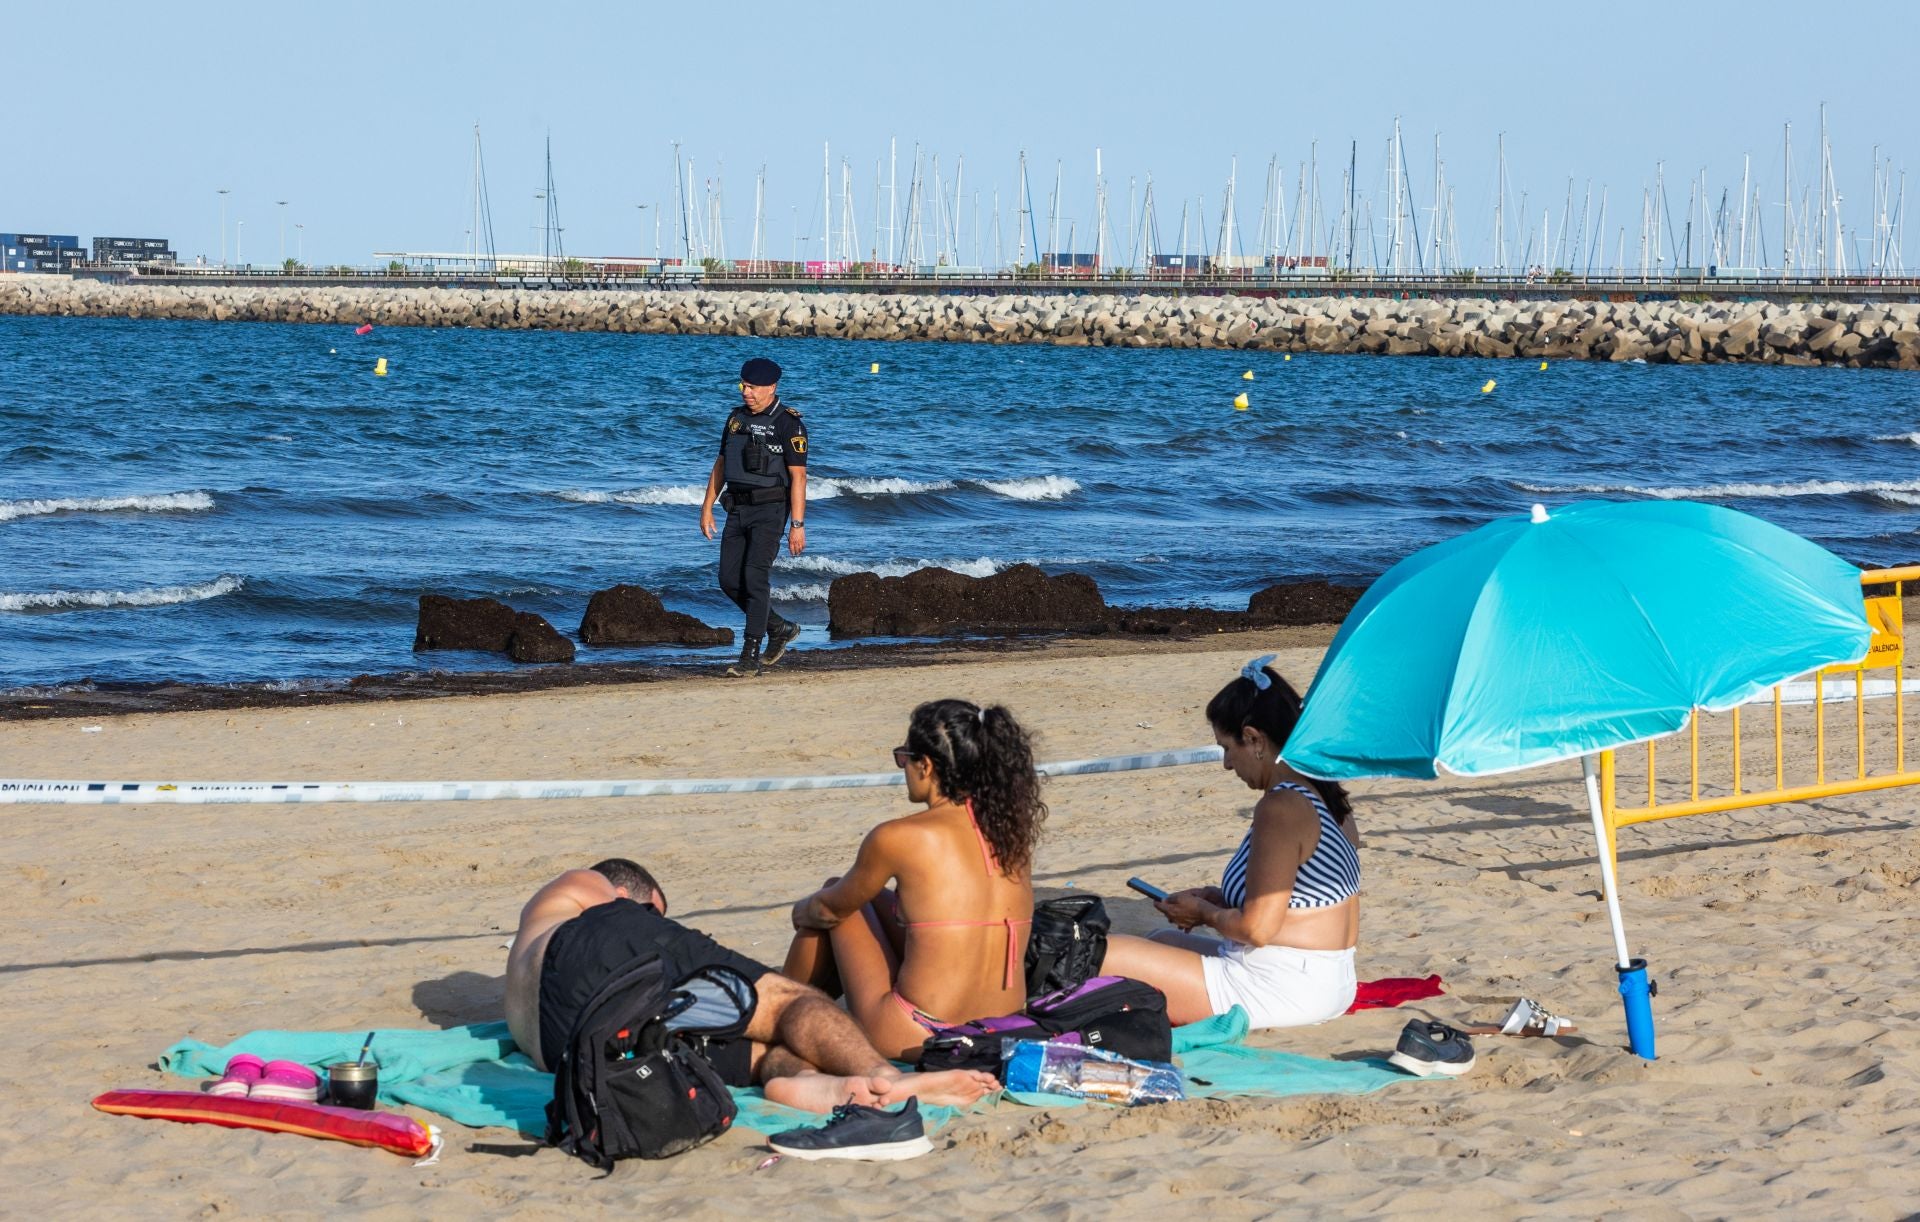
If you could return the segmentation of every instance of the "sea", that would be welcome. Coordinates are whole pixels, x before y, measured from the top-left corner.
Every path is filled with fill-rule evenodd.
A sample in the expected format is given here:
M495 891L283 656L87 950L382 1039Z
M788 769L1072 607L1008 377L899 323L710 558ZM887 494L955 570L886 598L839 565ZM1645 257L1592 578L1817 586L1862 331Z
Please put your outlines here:
M899 575L929 564L981 576L1020 562L1091 575L1111 604L1243 607L1252 591L1290 579L1366 582L1412 551L1503 516L1581 499L1688 498L1729 505L1810 537L1858 564L1920 560L1920 378L1893 371L1356 356L391 328L360 336L346 326L0 317L0 691L132 681L334 685L359 674L508 668L497 655L411 652L420 595L497 598L574 632L592 592L625 581L657 591L669 607L737 628L738 613L715 587L717 547L698 532L698 503L744 358L767 355L785 368L781 391L809 428L808 549L775 565L776 608L806 628L797 648L825 648L829 583L857 570ZM581 647L580 660L709 662L731 651Z

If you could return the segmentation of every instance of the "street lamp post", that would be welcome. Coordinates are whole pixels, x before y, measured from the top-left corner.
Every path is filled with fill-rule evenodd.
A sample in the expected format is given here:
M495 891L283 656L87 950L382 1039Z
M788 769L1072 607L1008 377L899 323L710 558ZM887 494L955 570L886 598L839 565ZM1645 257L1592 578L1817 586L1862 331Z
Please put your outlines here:
M244 229L244 220L237 220L234 253L234 263L240 267L245 268L242 252Z
M284 268L286 258L284 246L285 230L286 224L284 211L288 201L280 199L277 203L279 210L280 248L280 261Z
M304 225L296 222L296 263L304 266L303 247L303 233Z
M226 265L226 231L225 227L226 215L226 196L230 193L230 189L222 188L216 190L220 198L220 266L224 269Z
M646 229L645 222L645 213L648 209L650 205L643 203L635 205L640 214L641 233L642 245L644 245Z

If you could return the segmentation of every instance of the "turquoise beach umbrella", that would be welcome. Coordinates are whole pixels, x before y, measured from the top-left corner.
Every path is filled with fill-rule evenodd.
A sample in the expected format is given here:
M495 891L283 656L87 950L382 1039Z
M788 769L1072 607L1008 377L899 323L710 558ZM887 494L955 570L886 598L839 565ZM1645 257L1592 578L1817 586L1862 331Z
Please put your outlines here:
M1480 776L1582 758L1625 995L1630 964L1604 833L1595 766L1596 753L1683 730L1696 708L1728 709L1808 670L1864 659L1871 641L1856 568L1800 536L1731 509L1685 501L1587 502L1505 518L1407 557L1378 579L1346 618L1309 690L1303 713L1282 754L1291 767L1320 778ZM1652 1056L1652 1030L1640 964L1641 1014L1628 999L1635 1052Z

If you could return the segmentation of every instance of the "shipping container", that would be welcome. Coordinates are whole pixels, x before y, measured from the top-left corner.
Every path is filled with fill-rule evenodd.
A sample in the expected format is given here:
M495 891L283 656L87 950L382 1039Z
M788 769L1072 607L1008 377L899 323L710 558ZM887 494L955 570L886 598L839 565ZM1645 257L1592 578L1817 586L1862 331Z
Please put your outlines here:
M140 248L148 250L164 250L168 248L168 240L164 239L141 239L139 242Z

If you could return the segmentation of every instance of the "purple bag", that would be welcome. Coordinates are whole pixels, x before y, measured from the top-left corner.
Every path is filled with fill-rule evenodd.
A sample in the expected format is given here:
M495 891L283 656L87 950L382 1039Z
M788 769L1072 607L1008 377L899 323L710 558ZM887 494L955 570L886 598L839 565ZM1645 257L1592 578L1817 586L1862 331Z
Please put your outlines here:
M1026 1014L1056 1042L1079 1042L1132 1060L1171 1061L1171 1029L1164 994L1147 983L1119 976L1095 976L1076 987L1030 999Z
M1142 982L1118 976L1098 976L1077 986L1031 999L1024 1013L976 1020L940 1029L924 1043L918 1067L924 1071L964 1068L998 1073L1005 1041L1031 1040L1086 1044L1132 1059L1167 1061L1171 1060L1171 1029L1162 992Z

